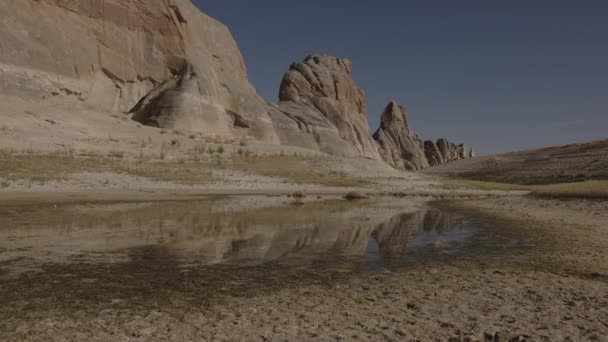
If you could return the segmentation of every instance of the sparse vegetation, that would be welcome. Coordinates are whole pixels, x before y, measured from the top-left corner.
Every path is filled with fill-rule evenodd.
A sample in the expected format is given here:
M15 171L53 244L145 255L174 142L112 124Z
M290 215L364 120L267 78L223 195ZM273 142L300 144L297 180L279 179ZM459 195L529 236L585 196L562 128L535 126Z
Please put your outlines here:
M167 181L185 184L203 184L212 179L212 170L229 170L245 172L268 177L280 178L286 182L298 184L316 184L335 187L355 187L367 184L367 180L341 173L321 172L311 168L303 157L289 156L254 156L246 149L238 147L238 155L226 156L223 147L208 147L203 144L196 145L192 151L192 157L182 158L177 161L167 160L167 145L163 142L160 146L159 159L145 158L140 144L139 155L135 155L131 158L122 151L111 151L105 154L91 152L69 153L61 152L49 153L19 152L0 150L0 178L8 182L19 180L44 183L53 180L65 180L78 173L87 172L101 172L120 173L163 181Z
M76 149L72 146L70 146L66 148L66 153L67 157L71 158L75 158L76 156Z
M458 179L452 178L443 182L449 187L462 188L470 188L482 190L521 191L528 191L531 195L544 197L567 198L608 198L608 181L590 181L566 183L562 183L543 185L525 185L502 183L477 181Z
M203 164L197 164L190 162L184 164L156 161L146 161L138 162L101 156L91 157L69 157L64 153L30 154L26 153L10 152L0 150L0 177L7 185L9 181L22 180L39 183L44 183L54 180L64 180L77 173L86 172L101 172L124 173L130 175L149 178L155 180L173 182L184 184L204 184L212 179L211 170Z
M305 204L305 203L302 198L296 198L294 197L291 203L293 205L297 206L301 206Z
M492 182L527 185L545 185L565 183L575 183L593 180L608 180L608 139L585 143L551 147L505 154L496 156L478 157L463 163L450 163L422 171L426 173L449 177L454 177L485 182Z
M139 160L138 158L139 163L142 163L144 159L144 154L143 149L145 146L145 144L143 140L142 141L139 147Z
M121 159L124 157L124 152L122 151L111 151L108 153L108 157L112 158Z
M160 153L159 158L160 160L164 160L166 156L166 145L164 140L163 140L160 147Z
M136 167L128 166L120 168L121 169L132 175L162 181L172 182L189 185L204 184L212 180L212 175L210 169L206 167L202 164L198 164L182 160L182 162L175 163L154 161L146 163L143 167Z
M568 183L556 184L552 185L534 186L532 190L532 194L538 196L549 197L572 198L608 198L608 181L585 181L587 182Z
M513 184L481 181L456 178L450 178L442 181L445 186L449 188L469 188L489 191L493 190L508 191L530 191L530 186L524 185Z
M105 171L111 171L116 169L116 162L108 158L102 157L69 157L64 153L50 153L46 154L22 153L13 153L4 151L0 151L0 178L8 180L24 180L35 182L44 183L53 180L59 180L68 178L71 174L81 172L92 170Z
M291 197L296 198L302 199L302 198L306 197L302 192L298 191L291 194Z
M233 158L226 162L222 167L243 171L250 172L269 177L284 178L291 182L298 184L315 184L338 187L352 187L361 186L368 183L366 180L342 174L336 174L315 172L306 163L305 159L289 156L260 156L255 158L243 156L239 153L242 157ZM243 154L245 150L239 149Z
M356 191L352 192L350 192L344 196L345 199L350 200L357 200L366 199L367 197L367 196L360 192Z

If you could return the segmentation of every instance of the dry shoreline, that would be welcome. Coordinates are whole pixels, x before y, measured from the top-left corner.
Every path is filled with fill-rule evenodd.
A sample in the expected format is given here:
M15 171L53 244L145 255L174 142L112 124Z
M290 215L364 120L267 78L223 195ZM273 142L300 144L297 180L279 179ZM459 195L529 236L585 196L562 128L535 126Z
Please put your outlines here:
M296 189L271 192L248 191L228 189L224 191L161 191L157 192L149 191L126 191L122 192L112 191L84 191L62 192L0 192L0 204L7 205L50 204L87 203L126 202L194 200L203 198L219 196L253 196L276 197L289 197L296 192L303 193L306 199L313 200L333 198L342 198L350 192L346 190L304 191ZM362 193L371 198L382 197L404 197L425 198L430 201L435 200L467 200L479 198L493 198L499 196L494 192L470 192L454 193L420 192L406 193L402 192L392 194L363 191ZM521 197L521 194L504 194L503 196Z

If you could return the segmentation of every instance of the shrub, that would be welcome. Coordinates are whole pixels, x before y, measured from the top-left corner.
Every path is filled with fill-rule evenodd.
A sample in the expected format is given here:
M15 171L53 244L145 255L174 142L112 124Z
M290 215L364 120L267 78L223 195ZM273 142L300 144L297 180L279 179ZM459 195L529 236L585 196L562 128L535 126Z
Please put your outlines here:
M367 196L362 193L355 191L351 192L350 192L344 196L345 199L350 200L359 200L368 198Z

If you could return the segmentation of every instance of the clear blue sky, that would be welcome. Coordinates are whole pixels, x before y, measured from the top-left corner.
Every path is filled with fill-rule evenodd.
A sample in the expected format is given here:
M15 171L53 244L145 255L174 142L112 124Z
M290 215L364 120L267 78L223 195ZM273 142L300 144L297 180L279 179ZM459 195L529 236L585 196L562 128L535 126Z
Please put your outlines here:
M608 137L608 1L594 0L459 0L375 0L305 0L193 0L197 6L229 27L243 52L251 80L260 95L276 102L281 77L292 62L301 60L310 53L322 53L350 58L353 62L355 80L367 93L369 123L373 130L378 126L380 113L390 99L406 105L410 113L411 126L425 139L436 139L444 136L455 142L465 142L484 154L575 142Z

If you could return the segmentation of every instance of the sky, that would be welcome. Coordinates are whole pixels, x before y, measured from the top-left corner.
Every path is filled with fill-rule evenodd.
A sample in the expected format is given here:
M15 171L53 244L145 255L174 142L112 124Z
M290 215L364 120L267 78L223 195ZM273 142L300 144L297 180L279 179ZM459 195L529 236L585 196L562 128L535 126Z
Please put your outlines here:
M260 95L272 101L277 101L280 81L292 62L300 61L313 52L349 58L353 64L353 78L367 94L368 120L373 132L379 125L380 114L389 101L393 100L407 107L412 128L425 140L443 137L475 147L480 155L585 141L608 137L608 0L417 0L305 0L192 0L202 11L227 25L242 51L251 81Z

